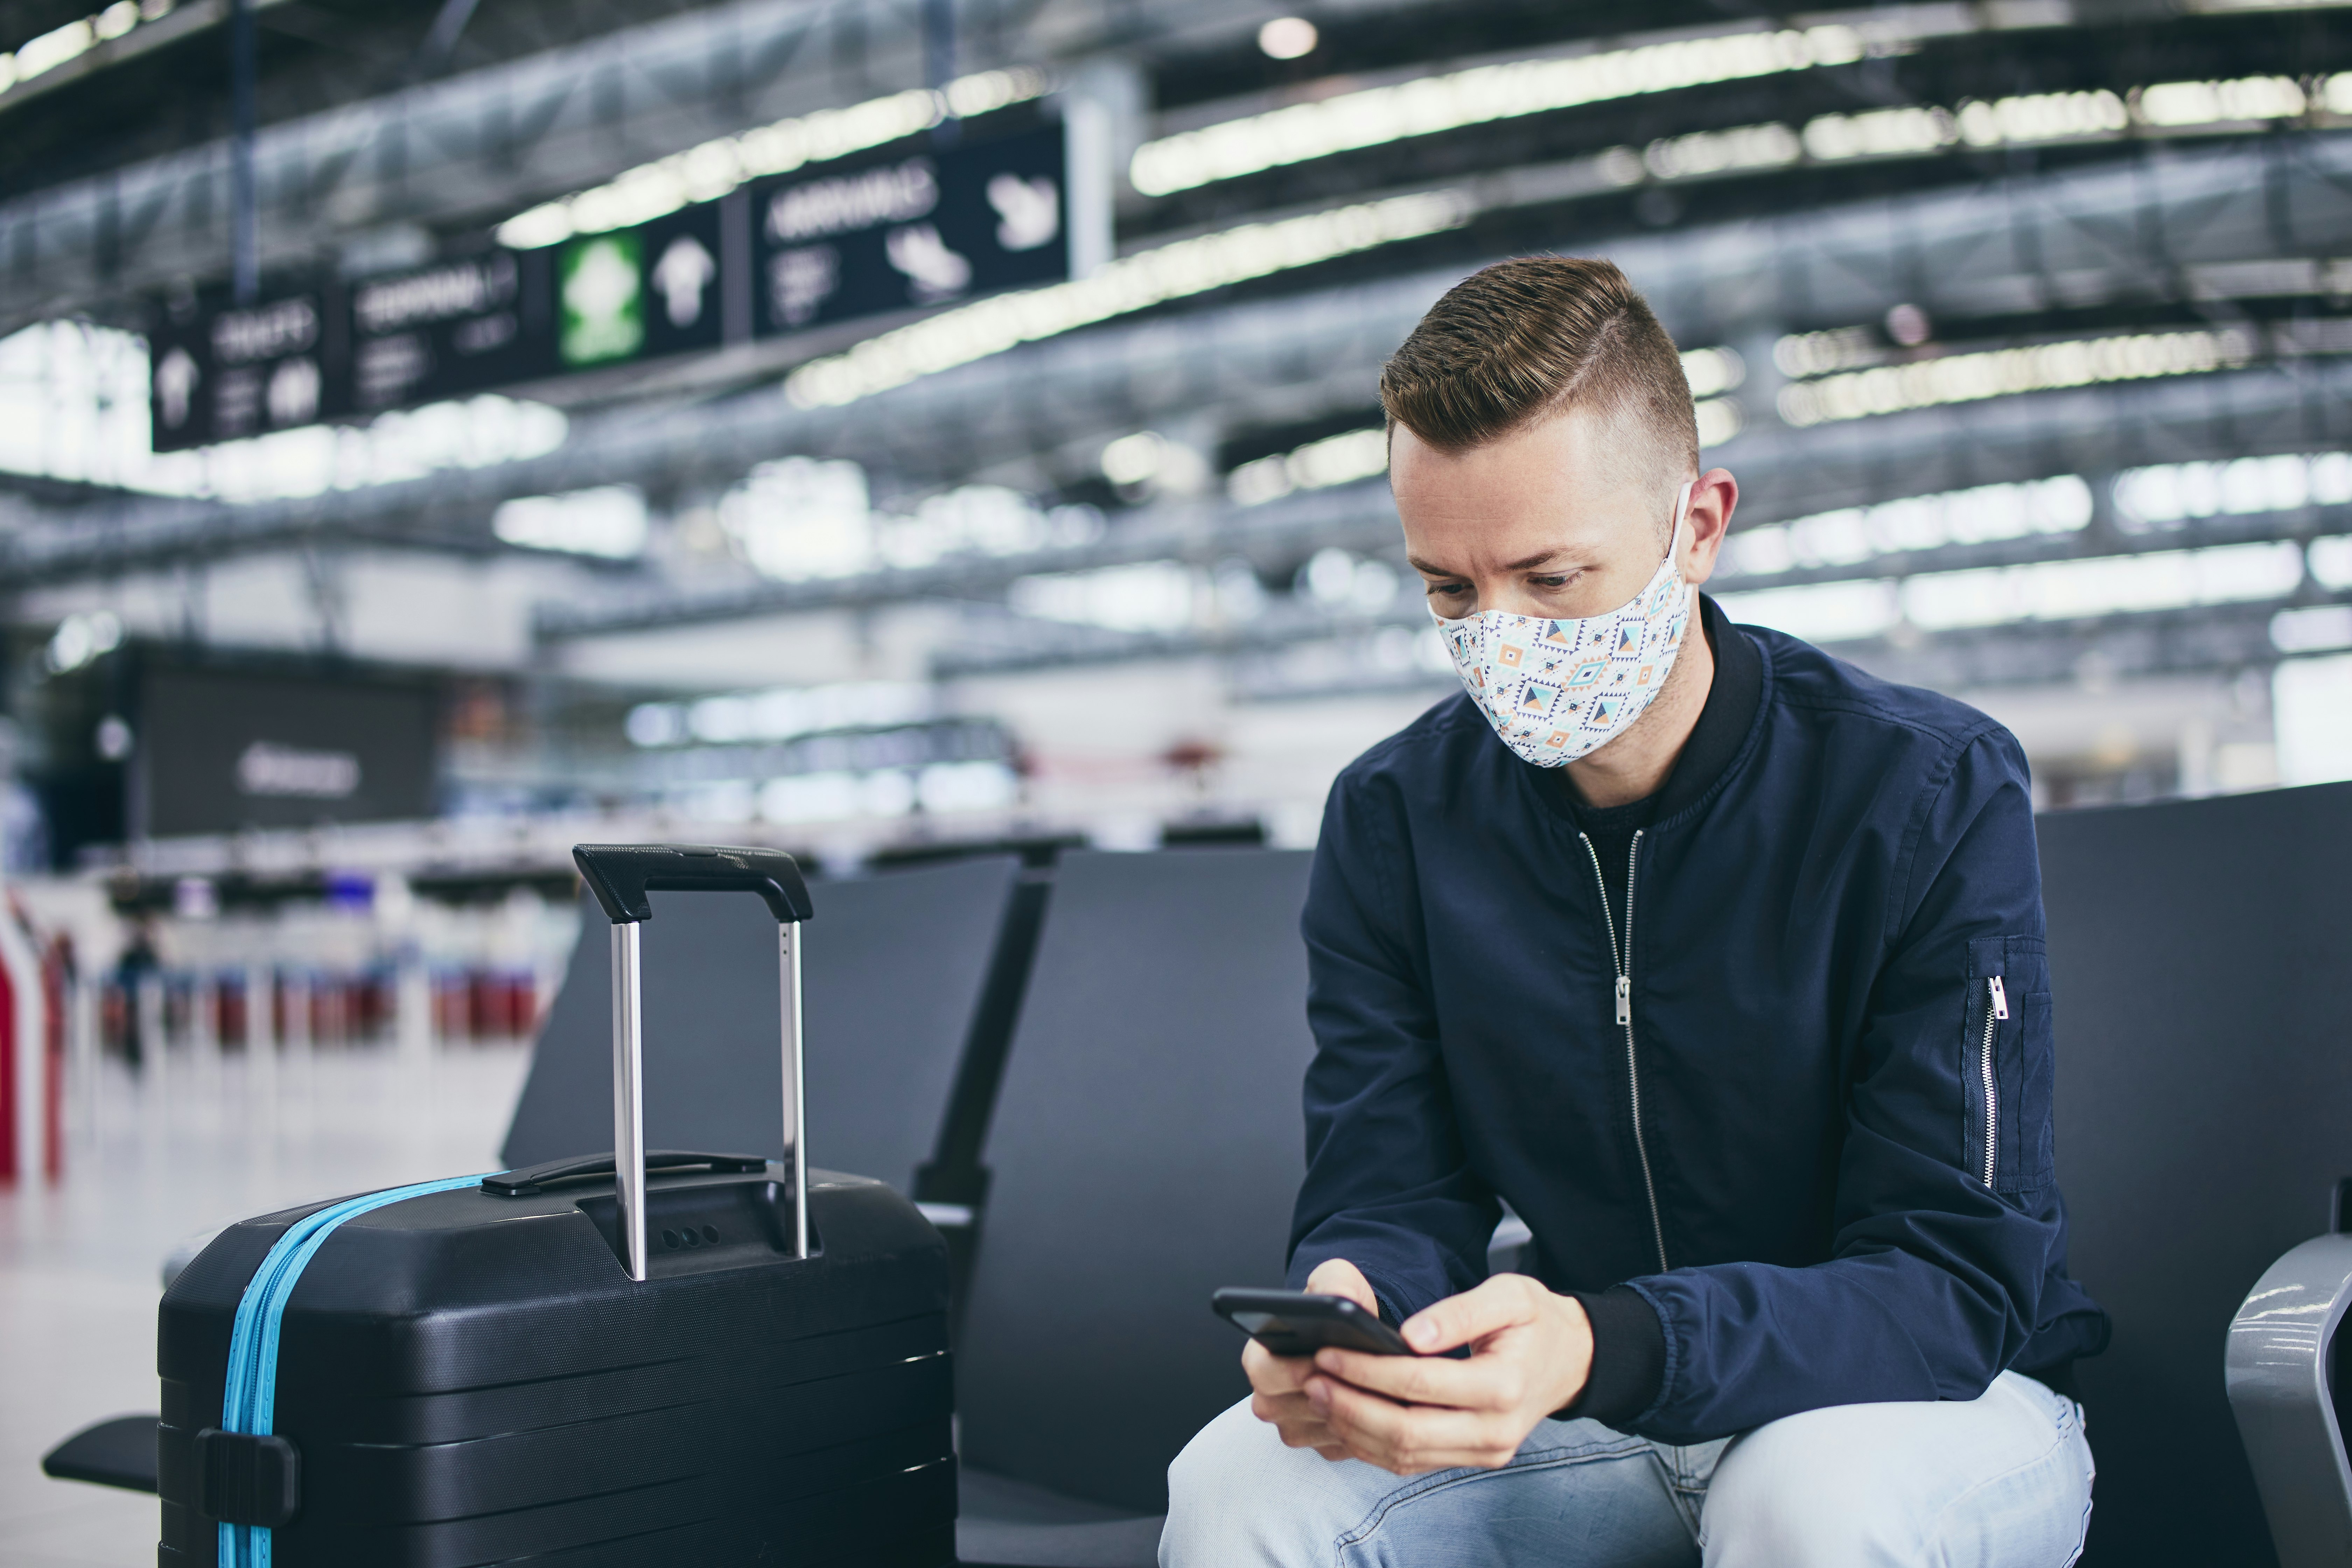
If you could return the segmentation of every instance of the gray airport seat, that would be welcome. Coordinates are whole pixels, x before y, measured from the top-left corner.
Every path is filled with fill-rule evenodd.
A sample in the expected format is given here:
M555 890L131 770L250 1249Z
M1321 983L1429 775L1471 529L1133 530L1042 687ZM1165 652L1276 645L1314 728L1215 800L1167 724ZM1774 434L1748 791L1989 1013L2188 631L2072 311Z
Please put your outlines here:
M2222 1353L2240 1305L2277 1258L2330 1226L2339 1181L2352 1173L2352 924L2344 915L2352 877L2352 784L2047 816L2039 820L2057 1028L2055 1100L2058 1175L2070 1207L2073 1270L2114 1318L2111 1348L2077 1367L2099 1473L2086 1563L2095 1568L2174 1563L2224 1568L2277 1563L2259 1490L2225 1393Z
M1020 866L1013 857L992 857L814 885L814 917L804 929L805 1079L811 1164L878 1177L908 1194L938 1137ZM656 893L644 936L646 1143L656 1147L781 1155L781 1074L774 919L754 895ZM582 933L564 984L545 1022L501 1156L512 1166L612 1147L609 922L583 892Z
M1075 853L1062 858L986 1148L991 1175L959 1351L959 1405L965 1480L959 1553L969 1563L1140 1568L1154 1562L1168 1463L1202 1424L1248 1391L1238 1368L1239 1337L1208 1310L1216 1286L1282 1283L1290 1212L1305 1167L1299 1087L1312 1047L1305 1019L1305 955L1297 927L1309 857L1283 851L1202 850L1143 855Z
M2336 1229L2292 1249L2267 1270L2246 1299L2231 1328L2227 1350L2226 1389L2283 1568L2328 1568L2352 1562L2352 1466L2347 1466L2343 1423L2352 1394L2336 1375L2344 1352L2337 1341L2347 1304L2352 1304L2352 1235L2343 1234L2347 1216L2339 1212Z

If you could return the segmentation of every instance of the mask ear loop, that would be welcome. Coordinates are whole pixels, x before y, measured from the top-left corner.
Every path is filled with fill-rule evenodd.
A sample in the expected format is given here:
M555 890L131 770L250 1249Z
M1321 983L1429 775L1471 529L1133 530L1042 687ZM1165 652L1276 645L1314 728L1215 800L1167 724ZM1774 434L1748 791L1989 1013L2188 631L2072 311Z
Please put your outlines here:
M1685 482L1678 492L1674 523L1665 559L1671 561L1675 553L1683 523L1687 520L1688 508L1695 489L1696 479Z

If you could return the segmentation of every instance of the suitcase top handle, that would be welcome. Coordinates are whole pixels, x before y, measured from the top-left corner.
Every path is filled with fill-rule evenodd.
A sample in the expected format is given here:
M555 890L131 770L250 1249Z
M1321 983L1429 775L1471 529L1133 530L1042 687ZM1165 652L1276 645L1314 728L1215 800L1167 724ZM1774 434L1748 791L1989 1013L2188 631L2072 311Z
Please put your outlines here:
M572 851L574 862L609 920L617 925L651 920L650 890L745 890L759 893L781 924L812 919L813 909L803 879L792 857L778 849L747 847L644 845L578 845Z
M616 1174L618 1167L615 1156L610 1152L557 1159L483 1177L480 1189L497 1196L514 1197L539 1195L548 1185L569 1178ZM718 1173L763 1173L768 1167L764 1156L657 1150L646 1152L643 1163L648 1171L706 1168Z
M804 1259L812 1254L807 1216L800 926L813 912L804 881L790 855L770 848L703 846L579 845L572 849L575 863L612 923L614 1133L613 1158L623 1264L632 1280L647 1279L646 1174L649 1163L643 1130L642 926L651 916L649 890L747 890L760 893L777 920L782 1013L782 1139L793 1229L793 1256Z

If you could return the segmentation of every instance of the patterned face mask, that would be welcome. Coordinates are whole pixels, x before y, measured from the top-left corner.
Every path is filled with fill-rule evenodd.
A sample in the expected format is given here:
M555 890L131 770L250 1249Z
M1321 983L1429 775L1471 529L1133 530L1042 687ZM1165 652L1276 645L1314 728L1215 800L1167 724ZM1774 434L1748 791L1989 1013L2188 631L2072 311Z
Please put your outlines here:
M1506 744L1517 755L1537 766L1557 766L1586 755L1622 732L1637 720L1663 687L1688 626L1691 594L1675 567L1675 556L1695 480L1680 489L1668 552L1649 583L1634 598L1616 610L1591 617L1561 619L1484 611L1456 619L1435 616L1458 675Z

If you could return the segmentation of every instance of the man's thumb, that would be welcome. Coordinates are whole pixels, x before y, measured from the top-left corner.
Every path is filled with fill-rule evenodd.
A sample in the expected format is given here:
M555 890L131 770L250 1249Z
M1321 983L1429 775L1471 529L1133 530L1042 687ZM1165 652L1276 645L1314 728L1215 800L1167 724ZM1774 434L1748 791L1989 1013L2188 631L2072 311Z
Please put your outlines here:
M1380 1310L1376 1295L1359 1268L1345 1258L1332 1258L1321 1263L1310 1275L1306 1286L1310 1292L1345 1297L1374 1314Z

